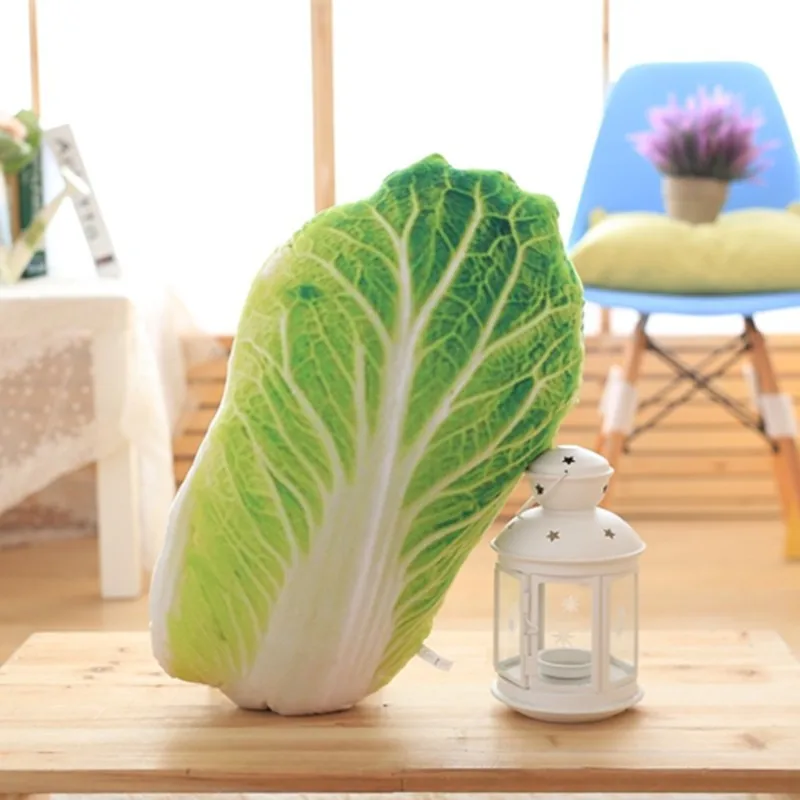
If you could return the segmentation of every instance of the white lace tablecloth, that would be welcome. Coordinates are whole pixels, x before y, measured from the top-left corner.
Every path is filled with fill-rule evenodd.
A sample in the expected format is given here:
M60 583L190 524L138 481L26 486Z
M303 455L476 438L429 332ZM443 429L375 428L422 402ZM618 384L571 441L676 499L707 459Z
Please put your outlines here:
M146 292L120 279L64 280L44 277L0 287L0 514L64 475L111 455L127 443L134 444L139 461L138 472L142 561L150 569L162 544L167 515L175 490L171 438L185 398L185 368L177 324L172 326L171 301L167 293L148 286ZM98 372L98 360L103 360L102 374Z

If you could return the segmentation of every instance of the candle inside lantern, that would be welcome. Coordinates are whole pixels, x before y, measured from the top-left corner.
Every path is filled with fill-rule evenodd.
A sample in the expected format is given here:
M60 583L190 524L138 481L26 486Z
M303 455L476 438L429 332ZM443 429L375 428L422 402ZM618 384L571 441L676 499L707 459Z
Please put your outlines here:
M539 673L541 677L560 680L573 680L588 679L591 674L592 653L586 650L574 648L551 648L540 652L538 658Z

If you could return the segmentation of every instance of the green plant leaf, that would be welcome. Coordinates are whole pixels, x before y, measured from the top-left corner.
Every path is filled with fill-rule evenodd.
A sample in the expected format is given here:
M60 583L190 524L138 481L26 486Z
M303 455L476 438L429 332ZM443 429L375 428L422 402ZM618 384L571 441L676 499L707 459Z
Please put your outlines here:
M21 110L15 116L27 129L26 141L31 148L38 150L41 145L42 135L42 130L40 125L38 116L32 110Z
M4 173L10 175L17 174L35 159L41 145L42 131L36 114L28 110L19 111L15 116L26 128L27 133L24 142L19 142L4 131L0 131L0 164Z

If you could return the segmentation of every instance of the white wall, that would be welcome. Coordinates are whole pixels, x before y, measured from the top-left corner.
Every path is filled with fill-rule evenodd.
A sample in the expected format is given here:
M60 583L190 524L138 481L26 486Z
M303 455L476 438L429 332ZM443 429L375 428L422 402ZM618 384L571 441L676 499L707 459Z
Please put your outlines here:
M232 330L250 280L270 251L313 213L309 2L300 0L39 0L44 124L72 123L114 240L129 269L172 281L202 324L216 330ZM334 0L336 136L338 201L347 201L372 192L388 172L436 150L458 165L504 169L526 188L551 194L560 205L564 232L569 229L601 111L601 0ZM732 3L719 0L612 0L612 78L634 61L661 58L751 58L770 70L795 125L800 125L800 95L794 90L799 61L793 3L784 0ZM26 0L0 0L0 104L12 110L28 103ZM71 273L92 268L74 218L65 211L49 238L55 268ZM782 330L800 328L790 315L772 315L765 326ZM666 317L655 322L663 329L675 330L678 322ZM716 327L731 330L733 320L719 320ZM695 323L692 330L710 330L708 321ZM628 326L629 316L620 313L617 325Z

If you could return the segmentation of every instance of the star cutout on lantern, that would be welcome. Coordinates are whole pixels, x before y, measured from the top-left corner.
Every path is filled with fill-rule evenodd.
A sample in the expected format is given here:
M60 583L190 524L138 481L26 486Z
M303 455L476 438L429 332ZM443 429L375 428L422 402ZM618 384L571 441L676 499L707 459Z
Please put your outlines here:
M614 538L616 534L615 533L612 529L608 528L609 529L604 529L604 536L607 538L612 539Z
M548 533L547 537L551 542L556 541L554 540L560 539L560 532L558 531L552 531L552 530Z
M536 484L535 486L535 490L537 494L538 495L542 495L544 491L544 487L540 484Z
M575 461L575 457L573 456L565 456L562 460L562 462L568 465L572 465Z
M568 632L558 632L554 634L554 639L557 645L565 647L573 647L573 635Z

